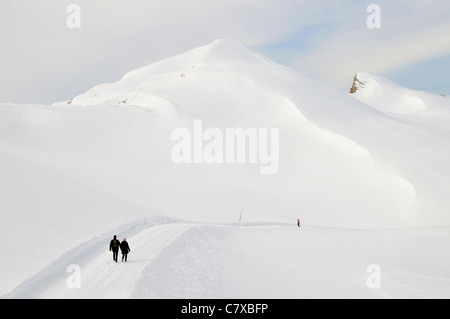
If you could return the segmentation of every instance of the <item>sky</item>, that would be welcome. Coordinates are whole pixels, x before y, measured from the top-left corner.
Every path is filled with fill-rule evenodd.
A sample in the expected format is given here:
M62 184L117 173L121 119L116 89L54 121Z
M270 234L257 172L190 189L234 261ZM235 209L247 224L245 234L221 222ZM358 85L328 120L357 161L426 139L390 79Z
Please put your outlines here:
M46 104L70 99L101 83L116 82L129 71L150 64L222 38L236 40L278 62L343 91L349 91L355 72L366 72L386 77L406 87L441 94L450 94L450 2L446 0L319 0L109 0L0 0L0 102ZM79 9L73 11L72 3Z

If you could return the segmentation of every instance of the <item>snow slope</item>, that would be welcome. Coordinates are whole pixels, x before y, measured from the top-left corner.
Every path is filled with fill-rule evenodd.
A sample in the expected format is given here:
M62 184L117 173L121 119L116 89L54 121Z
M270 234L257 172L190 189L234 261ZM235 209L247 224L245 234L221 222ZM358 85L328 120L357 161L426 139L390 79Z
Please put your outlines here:
M48 298L135 297L320 297L345 296L382 297L449 297L449 260L444 248L449 236L449 167L449 101L433 96L434 104L425 100L427 108L420 112L393 113L333 89L271 61L235 41L219 40L210 44L128 73L118 82L100 85L70 100L50 105L22 105L0 104L0 169L2 173L0 211L5 222L0 225L0 233L11 243L1 252L0 295L7 297ZM230 128L279 129L279 162L277 174L263 175L260 170L262 163L226 164L176 164L171 156L174 145L173 132L180 127L194 133L196 121L201 121L204 129L211 128L223 132ZM129 264L113 264L107 248L112 234L128 238L132 251ZM372 264L380 265L384 279L383 289L369 289L366 283L367 267ZM68 289L66 267L71 264L81 266L82 285L80 290ZM300 230L294 225L299 216L306 226ZM241 208L245 227L237 227Z
M137 105L150 109L160 117L166 118L168 112L176 111L175 124L193 130L193 121L200 118L206 127L212 127L224 130L229 127L279 128L282 137L280 144L280 171L273 177L252 176L241 179L241 169L233 175L234 168L219 166L208 167L205 173L202 167L195 167L195 179L208 179L211 170L227 179L233 184L232 180L258 180L255 185L247 186L254 193L259 190L275 192L280 188L274 185L283 185L283 191L294 192L282 201L291 201L299 195L306 210L318 209L315 197L322 196L329 199L329 203L320 209L321 215L326 214L329 225L336 225L338 219L346 221L341 225L347 225L352 218L355 226L371 227L381 219L367 220L377 212L387 211L388 216L395 219L397 214L403 214L415 197L413 186L400 176L394 176L377 169L366 149L318 125L307 116L310 110L319 111L321 116L329 116L338 113L347 119L350 112L352 121L370 117L370 122L393 121L349 99L337 104L343 109L329 112L330 98L336 105L336 97L343 98L340 94L297 73L276 64L249 50L241 43L219 39L211 44L186 53L131 72L118 82L98 86L70 101L70 105L96 105L105 103L122 106ZM272 220L273 213L265 214L267 204L260 206L251 209ZM328 213L328 206L337 207L341 214L348 214L348 219ZM374 192L382 197L369 203L367 196L360 195ZM270 205L278 210L291 210L292 204L286 208L278 207L280 202L278 198ZM155 107L149 102L155 99L166 100L165 104L157 102ZM188 171L192 167L183 167L183 171ZM322 98L323 91L327 91L326 97ZM216 210L215 203L209 211ZM167 106L162 112L161 104ZM221 217L224 212L217 212ZM241 204L236 201L235 207Z
M415 187L417 194L412 210L415 215L421 222L429 225L444 224L448 225L448 209L450 202L447 195L450 184L448 157L450 150L450 125L450 99L447 97L404 88L387 79L365 73L356 74L358 90L352 97L387 115L396 119L399 123L396 128L384 128L388 131L377 131L378 138L365 135L365 144L374 156L380 152L384 163L390 163L397 173L407 178ZM358 133L351 134L352 139L359 141ZM426 220L425 216L433 216L433 221Z
M355 95L357 99L366 103L371 106L384 112L399 114L410 114L427 110L427 104L419 97L422 95L432 95L427 93L422 93L412 90L404 88L393 82L388 79L376 76L366 73L358 73L356 76L356 85L357 91Z

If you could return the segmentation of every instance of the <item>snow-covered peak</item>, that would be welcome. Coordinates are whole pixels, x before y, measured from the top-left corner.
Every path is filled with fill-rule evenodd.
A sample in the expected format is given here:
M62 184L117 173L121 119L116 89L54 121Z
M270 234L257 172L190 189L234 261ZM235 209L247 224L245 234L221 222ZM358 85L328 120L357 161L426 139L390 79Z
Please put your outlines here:
M147 107L159 113L170 113L185 103L177 103L170 98L174 92L185 91L189 89L198 93L198 88L203 88L203 92L212 91L219 87L230 92L236 88L239 92L240 83L252 70L276 66L277 64L265 58L261 55L251 50L239 41L221 39L178 55L129 72L118 82L99 85L67 102L69 104L87 106L106 104L120 106L136 106Z
M363 72L356 74L353 81L353 85L350 91L354 96L358 100L369 105L374 108L386 113L403 114L410 114L426 110L428 109L428 105L424 100L424 95L428 95L427 93L416 91L403 87L388 79Z
M202 46L192 50L184 54L187 56L193 57L200 62L206 62L222 60L238 60L255 63L256 62L261 61L262 57L250 49L245 45L238 41L226 39L218 39L209 44Z
M262 59L258 54L252 51L242 43L237 41L224 39L214 40L211 44L204 45L173 57L170 57L156 63L131 71L124 76L123 80L142 80L151 76L155 73L163 73L172 72L176 70L191 68L199 64L220 61L229 60L251 62L255 63Z

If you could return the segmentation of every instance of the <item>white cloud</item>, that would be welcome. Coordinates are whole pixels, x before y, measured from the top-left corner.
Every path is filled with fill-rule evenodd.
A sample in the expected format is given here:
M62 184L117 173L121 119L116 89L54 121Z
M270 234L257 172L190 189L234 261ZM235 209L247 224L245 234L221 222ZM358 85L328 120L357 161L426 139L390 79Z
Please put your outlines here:
M450 4L443 0L419 1L415 0L379 1L382 11L382 30L369 30L365 25L368 1L357 2L349 0L338 1L278 0L192 0L188 1L172 0L61 0L1 0L0 5L0 68L2 72L0 79L0 101L5 100L20 102L50 102L71 97L82 92L99 83L115 81L130 70L185 51L219 38L228 38L241 41L250 46L267 49L267 53L284 58L280 63L288 63L321 80L340 87L348 86L348 74L363 70L376 73L388 71L398 66L450 52L448 15L450 11ZM66 9L70 3L77 3L81 9L81 29L71 30L66 27L67 14Z
M304 70L309 74L334 86L341 88L347 87L355 72L364 71L380 74L390 73L394 70L419 61L438 57L443 55L450 54L450 41L447 40L450 33L450 22L447 18L450 14L450 8L449 4L441 2L442 6L424 6L421 2L399 5L400 1L393 5L386 4L382 6L382 29L368 29L364 19L356 19L354 12L347 17L354 21L342 26L341 30L330 37L322 38L320 45L300 57L293 65L300 69ZM361 12L361 17L368 17L369 13Z
M267 38L275 38L290 28L285 19L291 19L294 14L293 10L300 2L291 0L281 0L277 2L270 0L193 0L189 1L169 0L132 0L124 2L117 0L79 0L75 1L33 0L2 0L0 14L2 50L0 50L0 66L4 76L0 78L0 100L31 101L37 97L46 101L63 98L63 94L78 94L99 82L113 81L132 69L210 42L218 38L230 38L242 41L250 45L266 41ZM67 28L66 20L69 15L66 10L68 5L74 2L81 8L81 29L71 30ZM63 82L72 88L56 90ZM36 82L41 83L38 88Z

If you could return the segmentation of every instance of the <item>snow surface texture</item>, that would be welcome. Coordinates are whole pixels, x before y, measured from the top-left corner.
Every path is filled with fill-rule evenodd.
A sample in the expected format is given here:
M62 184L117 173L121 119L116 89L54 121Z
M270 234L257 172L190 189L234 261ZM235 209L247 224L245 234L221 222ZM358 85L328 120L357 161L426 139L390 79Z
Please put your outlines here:
M51 105L22 105L0 104L0 191L1 233L8 243L1 251L0 295L6 298L217 298L384 297L450 297L450 258L446 247L450 237L450 169L448 165L450 157L450 102L448 98L402 88L389 80L363 73L357 75L361 85L355 94L344 94L269 60L235 41L219 40L208 45L131 72L115 83L100 85L73 99ZM260 175L260 164L175 164L171 157L173 145L172 132L181 127L193 131L195 120L201 120L204 128L279 128L279 171L272 175ZM114 263L107 248L113 234L127 238L132 251L126 264ZM67 265L78 265L81 270L81 288L68 288ZM372 264L380 267L381 287L371 288L367 282ZM302 218L302 228L297 228L296 217ZM238 224L241 206L243 224Z

